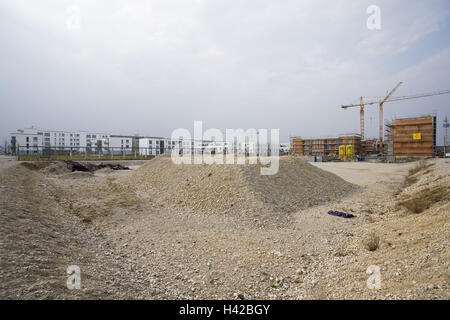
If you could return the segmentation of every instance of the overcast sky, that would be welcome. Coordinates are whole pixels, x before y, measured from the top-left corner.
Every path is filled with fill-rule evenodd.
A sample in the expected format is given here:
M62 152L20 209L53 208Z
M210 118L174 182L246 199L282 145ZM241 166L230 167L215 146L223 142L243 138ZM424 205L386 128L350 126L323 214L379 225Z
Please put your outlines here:
M340 104L358 102L361 95L370 97L384 95L400 81L405 82L394 95L405 95L450 89L450 0L424 1L365 1L273 0L235 1L231 0L91 1L44 1L0 0L0 135L2 139L19 128L32 126L50 129L75 129L98 132L168 136L177 128L193 129L193 120L203 120L205 128L279 128L282 141L291 135L320 136L359 131L359 108L342 110ZM442 117L450 114L450 94L385 104L385 119L437 112L439 124L438 144L442 144ZM368 106L366 114L366 137L378 137L378 106ZM366 22L370 15L365 11L373 3L381 8L381 30L368 30Z

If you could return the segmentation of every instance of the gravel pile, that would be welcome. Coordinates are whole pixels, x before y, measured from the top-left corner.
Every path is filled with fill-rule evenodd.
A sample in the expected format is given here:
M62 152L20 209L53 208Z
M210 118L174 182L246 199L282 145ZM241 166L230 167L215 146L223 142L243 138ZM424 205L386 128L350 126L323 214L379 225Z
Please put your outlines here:
M66 174L72 172L72 170L68 167L66 163L62 161L57 161L51 163L40 171L47 174L59 175L64 174Z
M136 191L141 198L146 198L160 205L167 205L178 208L189 209L195 212L232 214L248 218L254 221L270 220L280 222L287 221L289 213L330 201L339 199L355 191L356 187L333 174L317 168L302 160L290 157L281 157L279 171L276 175L264 176L260 174L260 165L228 165L186 164L178 165L174 164L170 157L162 156L154 159L125 177L122 178L120 182Z

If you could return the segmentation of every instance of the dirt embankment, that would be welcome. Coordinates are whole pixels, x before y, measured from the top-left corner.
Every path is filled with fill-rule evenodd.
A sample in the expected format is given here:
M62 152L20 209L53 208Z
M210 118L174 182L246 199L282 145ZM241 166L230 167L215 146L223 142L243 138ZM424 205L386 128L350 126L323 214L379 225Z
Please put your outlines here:
M104 233L94 228L89 221L75 215L66 205L64 197L61 197L61 191L52 179L48 179L43 173L49 164L23 165L16 163L0 171L0 298L5 299L59 299L74 298L91 299L106 298L169 297L165 293L149 283L144 274L135 274L133 261L126 256L114 256ZM66 271L69 265L77 265L81 268L82 290L69 290L66 286L68 275Z
M367 168L380 171L378 177L373 177L374 183L367 183L368 173L361 174L359 179L366 187L364 193L353 198L351 202L344 201L341 205L343 210L351 210L364 218L365 223L355 225L348 233L346 239L335 244L337 249L334 263L324 265L329 266L323 274L322 283L339 282L339 289L335 292L322 287L328 297L341 297L347 291L347 297L358 298L419 299L446 299L450 298L449 266L450 257L448 250L450 243L449 233L450 221L450 160L437 159L407 164L379 165L369 166L363 163L345 170L336 166L343 176L348 175L354 179L354 172L360 173ZM381 286L380 290L369 290L360 285L369 276L364 272L371 264L380 268ZM404 176L402 180L398 179L393 184L390 179L400 173ZM335 168L329 168L335 172Z

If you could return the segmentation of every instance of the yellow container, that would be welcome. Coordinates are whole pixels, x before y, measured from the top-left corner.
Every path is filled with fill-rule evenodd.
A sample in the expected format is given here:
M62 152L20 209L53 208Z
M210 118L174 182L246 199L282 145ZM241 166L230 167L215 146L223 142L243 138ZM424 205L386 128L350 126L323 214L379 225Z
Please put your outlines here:
M344 145L340 145L339 148L339 159L341 160L345 160L346 154L346 146Z
M345 146L346 148L346 157L349 159L353 158L354 154L353 145L347 145Z

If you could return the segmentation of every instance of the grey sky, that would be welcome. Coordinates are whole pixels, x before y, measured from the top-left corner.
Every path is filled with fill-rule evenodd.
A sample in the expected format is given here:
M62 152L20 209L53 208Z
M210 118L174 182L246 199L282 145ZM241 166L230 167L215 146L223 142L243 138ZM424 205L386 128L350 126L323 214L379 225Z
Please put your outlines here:
M177 127L192 129L194 120L204 120L204 128L280 128L281 140L287 140L290 134L309 136L359 132L359 109L341 110L340 104L357 102L360 96L379 96L385 94L399 81L405 82L395 95L404 95L450 89L450 4L449 0L435 1L264 1L163 0L159 1L44 1L0 0L0 135L2 139L18 128L31 125L52 129L77 129L89 131L167 136ZM434 112L439 116L438 144L442 144L442 117L450 112L450 94L434 97L385 104L385 119ZM373 106L366 109L366 137L376 137L378 133L378 108ZM368 15L365 10L373 3L381 8L381 30L369 30L366 26ZM68 28L67 23L72 16L71 5L80 9L80 29Z

